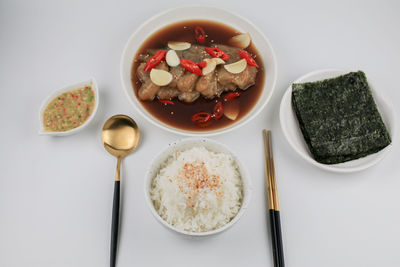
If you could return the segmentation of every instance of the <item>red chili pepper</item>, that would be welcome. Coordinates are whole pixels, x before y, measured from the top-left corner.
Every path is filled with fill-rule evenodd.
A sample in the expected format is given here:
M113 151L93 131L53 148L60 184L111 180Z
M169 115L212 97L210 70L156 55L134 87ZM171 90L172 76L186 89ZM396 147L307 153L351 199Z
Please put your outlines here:
M145 66L144 71L149 71L156 66L164 59L165 59L166 53L164 50L158 50L155 55L151 57L148 61Z
M205 68L207 66L207 62L205 61L201 61L203 62L197 63L197 67L198 66L201 68Z
M203 44L206 42L206 36L205 32L203 28L199 26L196 26L194 32L195 34L195 38L198 43Z
M199 66L194 62L190 60L186 59L180 59L180 63L184 68L190 72L191 72L198 75L202 75L202 72Z
M222 50L216 47L206 47L205 49L207 53L211 56L215 58L220 58L225 61L229 59L230 58L228 54L227 54Z
M193 122L200 126L207 126L204 124L206 124L211 121L212 115L210 113L204 112L201 112L194 114L191 119Z
M229 93L224 96L224 100L226 101L231 100L240 96L240 93L238 92L232 92L230 93Z
M239 55L242 59L246 59L248 65L253 66L258 68L259 67L258 65L252 56L245 51L243 50L239 50Z
M174 105L175 103L169 100L167 100L159 99L159 102L163 104L167 104Z
M216 120L220 119L223 115L223 109L222 102L218 101L214 107L213 112L214 117Z

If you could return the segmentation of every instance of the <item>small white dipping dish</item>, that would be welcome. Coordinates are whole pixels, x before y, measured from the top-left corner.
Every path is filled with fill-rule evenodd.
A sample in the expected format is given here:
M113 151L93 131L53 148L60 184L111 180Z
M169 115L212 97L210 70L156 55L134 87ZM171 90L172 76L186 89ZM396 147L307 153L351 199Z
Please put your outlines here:
M92 121L97 111L99 100L99 96L97 83L94 78L90 78L89 80L81 82L71 85L65 87L54 91L43 101L41 107L40 106L39 121L40 125L39 132L40 135L44 135L63 136L70 135L78 132L82 130ZM50 102L56 97L66 92L76 89L81 88L86 86L91 86L94 92L95 96L95 105L92 113L88 119L81 125L73 129L67 131L59 132L50 132L44 130L43 119L44 111Z
M127 96L131 103L142 116L150 122L160 128L174 133L197 137L210 136L229 132L242 126L256 117L263 109L271 98L276 83L277 71L276 57L272 47L269 41L262 31L247 19L223 9L213 7L199 6L187 6L185 7L173 8L156 15L145 22L132 34L127 43L121 56L120 71L122 85ZM159 29L171 24L186 20L207 20L219 22L227 25L243 33L249 33L255 46L260 54L265 68L265 79L263 91L254 107L242 118L236 122L226 127L215 130L198 132L185 130L173 127L163 122L155 117L145 109L137 98L135 94L131 79L131 70L134 57L144 41Z
M224 145L218 142L209 139L201 138L186 138L188 139L179 140L170 144L157 155L153 160L146 174L144 192L145 190L145 198L149 208L154 217L163 225L169 229L185 235L194 236L206 236L219 233L227 229L237 222L243 215L246 210L252 194L252 186L248 171L235 154ZM242 204L239 211L233 219L223 226L214 230L205 232L191 232L178 229L166 222L158 213L155 209L150 196L151 183L158 173L161 168L161 165L166 162L171 155L178 151L183 151L191 148L195 146L202 146L211 151L216 152L224 153L232 155L239 169L243 185L243 197Z
M380 161L391 149L393 145L395 136L395 116L392 106L377 88L372 83L368 80L375 102L385 124L392 139L392 143L382 150L378 152L359 159L349 161L342 163L329 165L317 162L312 156L308 148L301 131L295 114L292 107L292 86L290 85L283 97L280 106L280 122L285 138L293 149L305 160L313 165L325 170L342 173L346 173L360 171L372 166ZM314 71L303 76L292 83L312 82L335 77L352 72L348 71L335 69L327 69Z

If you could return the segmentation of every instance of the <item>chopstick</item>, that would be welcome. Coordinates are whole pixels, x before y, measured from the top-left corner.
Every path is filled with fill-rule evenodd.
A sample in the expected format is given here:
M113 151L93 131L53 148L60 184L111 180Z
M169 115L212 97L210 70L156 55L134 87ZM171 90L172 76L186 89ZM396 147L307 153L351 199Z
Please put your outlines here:
M274 262L274 267L284 267L284 258L280 217L279 205L277 188L273 156L272 147L272 138L270 130L266 131L264 128L263 132L266 172L267 186L268 204L270 220L272 247Z

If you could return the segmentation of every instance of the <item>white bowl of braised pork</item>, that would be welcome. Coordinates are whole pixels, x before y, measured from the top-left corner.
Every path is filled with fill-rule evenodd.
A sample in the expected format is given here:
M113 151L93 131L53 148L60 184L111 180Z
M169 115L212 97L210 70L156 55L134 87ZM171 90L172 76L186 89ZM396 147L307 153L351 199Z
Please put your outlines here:
M121 76L123 88L134 107L150 122L163 129L176 133L194 136L214 135L230 131L243 125L260 113L269 100L274 90L277 73L275 55L269 42L262 32L248 20L224 10L211 7L181 7L166 11L150 19L137 29L127 42L121 58Z

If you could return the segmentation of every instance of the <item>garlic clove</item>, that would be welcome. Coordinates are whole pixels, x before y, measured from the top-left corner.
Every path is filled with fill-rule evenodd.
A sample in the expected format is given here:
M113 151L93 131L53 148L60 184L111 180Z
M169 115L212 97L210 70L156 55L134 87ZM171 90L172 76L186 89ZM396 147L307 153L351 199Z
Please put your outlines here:
M161 70L153 68L152 70L151 68L150 75L151 81L155 84L159 86L163 86L167 85L171 82L173 78L172 74L164 70Z
M168 41L168 46L170 49L177 50L177 51L189 49L191 46L191 44L187 42L180 42L174 41L170 41L169 43Z
M217 65L221 64L225 64L225 61L220 58L212 58L212 59L216 64Z
M223 107L224 109L224 116L231 120L236 120L239 114L240 110L240 104L239 100L235 99L232 99L232 100L225 102Z
M216 63L213 59L205 59L206 64L207 62L206 68L205 66L202 70L202 74L205 75L206 75L214 71L216 67L217 64Z
M169 50L166 55L166 61L169 66L174 67L178 66L180 64L180 60L175 50Z
M249 33L243 33L245 34L240 34L233 37L228 41L230 45L243 49L247 48L250 45L251 41L251 37Z
M224 67L227 71L231 73L236 74L240 73L244 71L247 65L247 63L246 59L242 59L238 61L227 65L224 65Z

